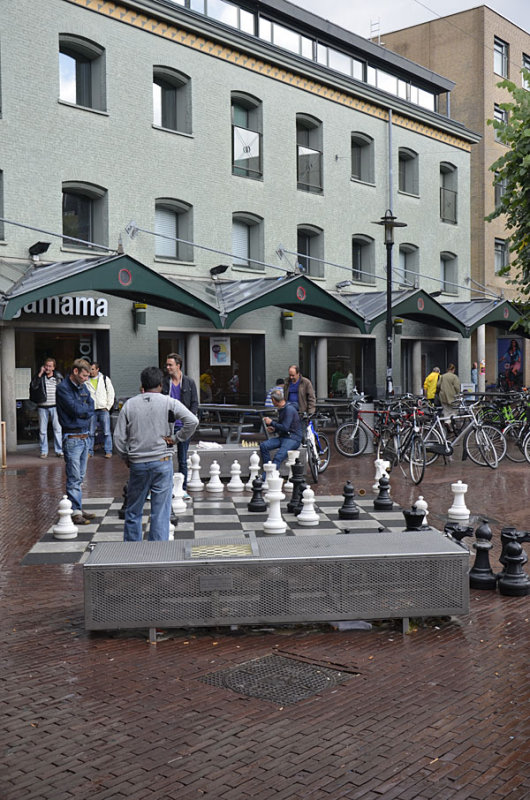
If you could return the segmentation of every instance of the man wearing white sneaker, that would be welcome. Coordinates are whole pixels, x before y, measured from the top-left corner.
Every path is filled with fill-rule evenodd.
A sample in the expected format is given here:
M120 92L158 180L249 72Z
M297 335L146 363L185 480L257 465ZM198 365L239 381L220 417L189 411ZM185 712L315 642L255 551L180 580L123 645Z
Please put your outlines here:
M95 414L91 421L90 436L90 443L89 456L94 456L94 444L97 425L102 427L105 458L112 458L112 441L110 417L110 411L113 406L115 398L115 392L111 381L108 376L101 373L98 362L93 361L91 364L90 375L87 385L93 399L95 408Z

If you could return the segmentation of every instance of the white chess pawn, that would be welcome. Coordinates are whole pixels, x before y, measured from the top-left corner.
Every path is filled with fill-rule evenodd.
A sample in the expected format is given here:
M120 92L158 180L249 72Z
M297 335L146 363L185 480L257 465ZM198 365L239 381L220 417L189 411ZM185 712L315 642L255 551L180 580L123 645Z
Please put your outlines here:
M220 467L217 461L213 459L210 469L210 478L206 486L206 491L214 493L218 493L223 492L224 488L222 483L220 479Z
M204 487L203 483L200 477L200 457L198 451L194 451L190 456L191 474L187 484L187 489L193 491L202 491Z
M298 523L304 527L315 526L319 524L319 515L315 512L314 501L315 496L313 490L308 486L304 491L302 497L303 509L297 517Z
M175 528L174 524L170 521L169 526L169 534L168 539L169 541L173 541L174 540L174 536Z
M249 461L249 479L244 488L248 491L252 491L253 487L252 486L253 480L258 476L260 469L259 467L260 459L258 454L255 450L251 455Z
M281 490L283 480L273 465L273 470L269 470L269 474L268 478L269 488L265 498L269 505L267 520L263 524L264 532L268 534L284 534L287 528L287 524L282 516L280 503L286 497Z
M271 474L276 469L273 462L269 461L263 465L263 470L265 474L265 480L262 488L266 491L269 487L268 480Z
M379 493L379 482L380 478L384 475L388 476L390 469L390 462L382 459L375 459L374 464L376 470L374 482L372 489L374 493Z
M428 511L428 503L424 500L423 496L420 496L413 505L415 506L418 511L423 511L424 513L423 525L427 525L428 523L427 517L429 512Z
M227 485L227 489L232 492L240 492L244 491L245 487L241 479L241 467L238 461L236 459L232 464L230 472L231 474L231 479Z
M184 498L183 482L184 478L183 474L178 472L173 474L173 487L172 510L175 515L185 512L187 508Z
M78 533L78 528L74 524L72 520L72 506L71 502L65 494L60 501L58 511L59 517L59 521L53 528L53 535L55 539L63 540L76 538Z
M451 484L451 489L454 495L453 504L449 509L447 516L449 521L467 521L470 515L470 511L466 506L464 496L468 489L468 485L463 483L460 479L455 483Z
M300 454L300 450L289 450L286 465L288 468L288 476L286 481L284 482L283 489L285 492L292 493L293 485L291 481L292 475L292 467L295 463Z

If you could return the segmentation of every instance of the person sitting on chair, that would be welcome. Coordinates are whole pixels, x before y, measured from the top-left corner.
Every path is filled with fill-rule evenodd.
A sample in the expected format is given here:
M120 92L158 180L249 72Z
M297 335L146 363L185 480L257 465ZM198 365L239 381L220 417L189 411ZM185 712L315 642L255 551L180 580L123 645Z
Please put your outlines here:
M268 416L263 419L268 431L277 435L259 444L263 464L267 463L270 459L272 449L277 451L272 461L278 471L289 450L298 450L302 440L302 424L296 407L285 400L282 390L274 389L271 393L271 398L273 405L278 411L278 420L274 421Z

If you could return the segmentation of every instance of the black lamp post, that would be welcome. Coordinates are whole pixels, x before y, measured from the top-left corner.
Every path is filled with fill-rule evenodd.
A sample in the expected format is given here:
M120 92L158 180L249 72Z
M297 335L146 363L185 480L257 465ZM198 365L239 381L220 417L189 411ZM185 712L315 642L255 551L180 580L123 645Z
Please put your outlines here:
M387 254L387 264L386 301L386 328L387 350L386 381L386 398L390 397L393 393L393 337L392 314L392 250L394 242L394 236L393 232L395 227L407 227L406 223L398 222L390 209L387 209L384 216L378 221L373 224L384 225L385 235L385 243Z

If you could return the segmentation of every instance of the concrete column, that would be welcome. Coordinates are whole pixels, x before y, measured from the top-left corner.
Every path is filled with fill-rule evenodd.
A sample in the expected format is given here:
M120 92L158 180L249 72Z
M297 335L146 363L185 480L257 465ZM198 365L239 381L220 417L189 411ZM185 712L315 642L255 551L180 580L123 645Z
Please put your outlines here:
M412 348L412 392L416 395L423 395L423 385L421 373L421 350L422 344L421 340L414 340Z
M328 347L327 338L323 337L317 339L316 350L316 383L315 390L317 398L324 398L328 396Z
M1 384L2 392L1 396L2 410L2 420L6 422L7 440L7 452L16 452L17 442L16 405L15 376L16 359L15 356L15 331L13 327L2 328L1 335L0 353L1 373Z
M199 334L191 333L186 335L186 358L184 366L184 371L186 375L195 381L198 393L199 393L200 373L200 357Z
M478 392L485 392L486 382L486 373L482 371L482 365L486 366L486 330L485 325L480 325L477 329L476 333L477 341L477 352L478 374Z

